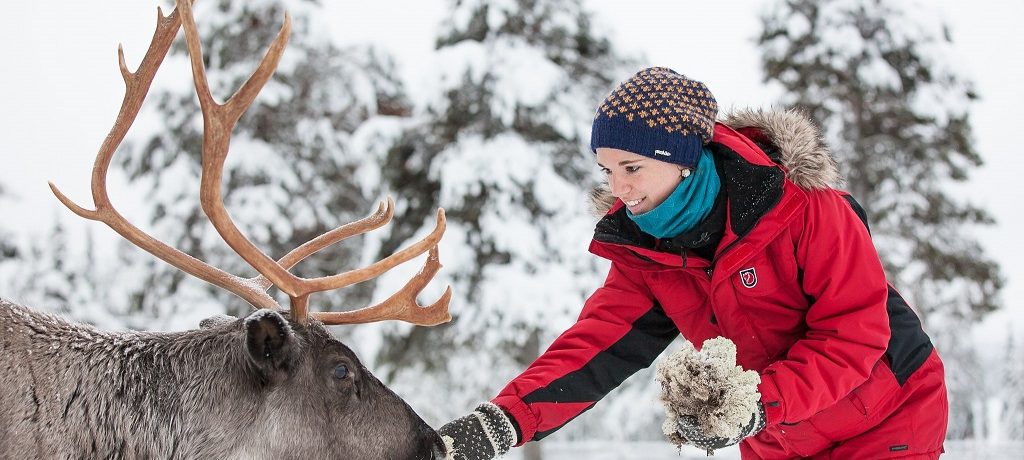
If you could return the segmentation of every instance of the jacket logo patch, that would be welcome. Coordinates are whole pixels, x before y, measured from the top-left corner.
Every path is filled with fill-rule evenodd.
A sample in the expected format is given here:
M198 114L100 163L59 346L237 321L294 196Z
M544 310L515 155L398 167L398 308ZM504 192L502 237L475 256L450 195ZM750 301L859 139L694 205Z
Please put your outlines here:
M752 267L744 269L739 272L741 282L744 287L749 288L753 288L757 283L757 277L755 269Z

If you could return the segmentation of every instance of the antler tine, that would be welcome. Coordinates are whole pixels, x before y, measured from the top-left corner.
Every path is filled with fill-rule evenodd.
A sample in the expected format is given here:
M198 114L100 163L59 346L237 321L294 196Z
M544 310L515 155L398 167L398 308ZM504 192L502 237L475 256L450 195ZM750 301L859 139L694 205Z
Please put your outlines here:
M177 10L165 17L159 7L157 26L149 47L136 72L129 71L126 65L122 46L118 49L119 66L126 88L121 107L113 126L100 147L92 172L91 186L95 210L88 210L74 203L50 181L49 186L59 201L80 217L104 223L127 240L173 266L183 271L231 292L258 308L275 308L279 305L263 290L248 280L230 274L209 265L154 238L128 222L111 204L106 187L106 176L113 156L135 119L148 92L156 72L165 57L181 24L181 18Z
M338 227L313 239L294 249L276 262L288 271L305 258L347 238L377 229L391 221L394 213L394 201L390 197L380 203L376 212L358 221L345 224ZM267 290L272 284L266 277L260 275L251 280Z
M443 209L439 208L436 215L437 222L434 230L420 241L379 261L365 267L352 270L336 275L310 279L300 279L300 294L291 296L292 318L302 323L307 322L307 300L310 293L337 289L368 280L378 276L396 266L422 254L431 248L435 248L434 256L436 260L436 247L443 235L445 228L445 219Z
M288 39L291 28L290 16L286 14L283 26L254 73L225 104L218 104L213 99L208 82L202 57L201 45L189 0L176 0L180 10L196 89L204 119L204 130L201 190L201 205L213 225L226 243L248 263L280 289L292 297L300 297L299 286L300 278L293 275L250 242L233 222L224 205L220 190L224 163L227 156L231 133L236 123L275 71Z
M436 224L435 229L421 240L410 246L368 266L335 275L311 279L302 280L303 287L302 292L306 293L319 292L336 289L359 283L374 278L398 265L416 257L437 245L444 233L446 224L444 210L439 208L436 215Z
M416 297L429 282L441 266L439 260L437 246L432 246L430 250L426 263L419 273L412 278L404 287L386 300L376 305L358 310L346 312L315 312L310 315L327 325L353 324L373 322L388 319L395 319L422 326L432 326L444 323L452 320L448 308L451 299L452 291L450 285L445 291L439 300L432 304L425 307L418 305Z

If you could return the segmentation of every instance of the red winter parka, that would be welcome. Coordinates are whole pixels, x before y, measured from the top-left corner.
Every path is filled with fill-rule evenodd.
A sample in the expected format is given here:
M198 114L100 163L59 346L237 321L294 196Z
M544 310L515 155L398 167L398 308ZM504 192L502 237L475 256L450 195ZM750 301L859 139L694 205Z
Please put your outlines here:
M723 336L736 343L738 365L761 373L759 389L767 418L767 429L740 444L743 458L845 458L936 457L941 450L946 426L947 406L942 365L916 314L886 280L861 208L849 195L829 187L837 178L836 166L812 123L797 113L748 111L732 115L716 126L710 148L716 156L727 199L726 228L712 261L706 260L682 248L644 234L628 218L621 202L605 196L608 212L597 225L590 251L613 262L605 282L587 301L576 323L555 340L549 349L492 400L514 417L520 431L520 443L545 437L585 411L637 370L649 366L679 333L698 348L706 339Z

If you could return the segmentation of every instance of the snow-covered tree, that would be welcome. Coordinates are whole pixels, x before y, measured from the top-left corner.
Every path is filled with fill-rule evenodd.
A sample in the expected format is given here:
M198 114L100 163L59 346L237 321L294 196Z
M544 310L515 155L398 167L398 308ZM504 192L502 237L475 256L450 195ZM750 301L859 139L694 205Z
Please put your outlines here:
M970 333L959 327L957 322L944 322L938 327L927 330L932 337L943 339L937 345L946 369L946 381L949 403L949 419L947 431L947 439L985 439L990 431L987 400L990 396L998 393L997 386L999 373L986 356L978 351L972 342Z
M575 0L456 0L437 40L436 73L428 76L437 88L424 107L419 107L389 148L381 152L385 187L399 199L398 208L404 218L381 244L381 253L389 253L431 227L435 206L445 207L449 225L440 249L445 266L440 275L454 287L451 324L433 328L389 328L381 358L392 370L388 375L400 394L425 396L412 404L430 421L444 421L495 395L508 380L527 366L554 337L573 322L587 296L602 283L605 265L586 251L597 219L590 214L586 195L599 178L589 144L590 124L597 104L615 83L638 68L616 54L609 42L592 25L590 16ZM660 434L656 393L648 397L652 437ZM580 431L602 422L597 415L571 425ZM435 394L447 395L440 405Z
M983 161L974 144L968 108L977 97L970 83L954 71L949 47L953 39L941 20L930 21L927 6L919 4L912 15L899 0L788 0L774 3L763 19L764 29L759 40L767 79L780 84L786 89L785 104L806 109L823 127L852 192L866 210L887 271L927 315L935 312L977 318L999 307L997 296L1002 284L998 268L969 233L973 226L993 224L993 220L984 209L966 202L954 192Z
M8 262L14 259L18 256L17 246L10 231L0 226L0 263ZM0 184L0 203L10 200L10 197L4 188L2 184Z
M0 223L0 297L9 298L13 297L17 287L15 283L14 276L20 268L20 260L23 255L23 251L20 251L14 234L2 223ZM12 202L12 197L5 189L2 183L0 183L0 207L6 207L5 204Z
M1003 365L1005 370L1000 387L1002 405L1001 424L1004 428L1006 437L1015 440L1024 440L1024 349L1021 345L1020 336L1012 332L1012 327Z
M257 246L275 258L337 225L363 217L377 206L378 166L353 145L375 118L406 114L409 110L399 82L395 81L392 60L375 49L363 47L341 48L333 43L319 2L307 0L276 0L197 2L195 14L213 94L222 101L235 91L253 70L278 31L286 10L294 20L291 38L276 73L235 129L225 170L223 191L226 206L239 227ZM120 164L132 182L145 190L145 201L152 211L151 224L157 237L198 258L235 274L252 276L255 272L223 243L201 211L198 200L202 120L190 77L174 87L153 91L140 118L141 132L129 133L129 147L122 150ZM134 298L139 310L158 317L195 307L196 301L233 313L242 313L249 307L229 294L211 286L189 287L199 282L161 262L155 262L129 256L138 266ZM323 276L359 266L363 250L358 236L300 264L294 271L301 276ZM335 310L363 306L368 302L373 282L315 297L311 307L320 310ZM179 39L163 67L172 69L188 59L183 40ZM204 307L205 314L215 313Z
M69 269L69 259L67 233L63 224L58 221L45 236L31 241L13 282L18 287L17 296L19 300L35 308L54 313L66 314L72 311L71 302L76 287L76 273Z
M970 342L956 339L978 320L998 307L998 294L1003 284L998 267L969 232L975 227L994 223L990 214L955 193L983 161L973 143L969 106L977 97L970 83L956 73L951 53L951 33L926 5L897 0L783 0L772 2L763 18L763 29L759 39L766 79L785 88L784 105L803 108L819 122L847 180L850 192L866 209L875 242L889 276L921 313L951 373L963 372L971 363L958 361L975 355ZM983 405L973 403L975 389L971 376L950 377L951 402L966 410ZM952 419L950 436L969 432L968 420Z
M23 249L15 270L6 273L10 298L18 303L40 310L62 315L77 320L107 328L125 328L133 325L117 314L117 308L111 309L108 300L113 284L113 265L106 264L96 255L97 250L91 231L87 228L82 235L70 231L58 217L47 233L30 238Z

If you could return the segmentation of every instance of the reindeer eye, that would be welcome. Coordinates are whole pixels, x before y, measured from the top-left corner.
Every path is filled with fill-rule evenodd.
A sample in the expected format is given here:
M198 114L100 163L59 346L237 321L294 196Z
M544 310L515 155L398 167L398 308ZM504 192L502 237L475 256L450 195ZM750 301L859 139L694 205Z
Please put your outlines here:
M350 373L347 365L343 364L340 364L335 367L334 372L334 377L340 379L344 379L348 377Z

